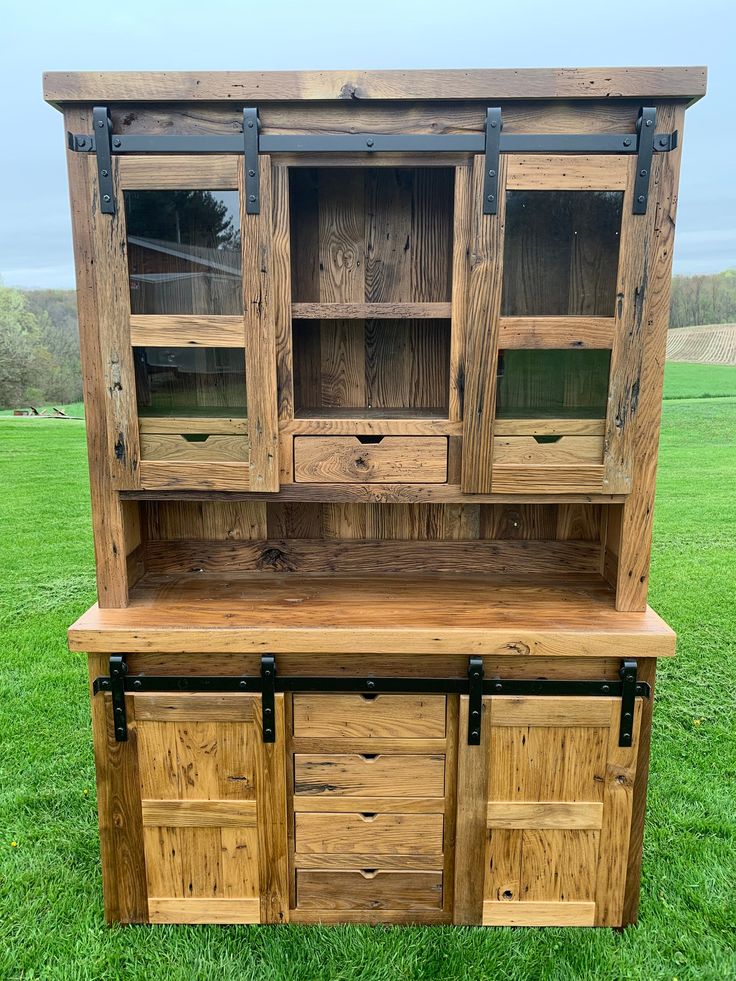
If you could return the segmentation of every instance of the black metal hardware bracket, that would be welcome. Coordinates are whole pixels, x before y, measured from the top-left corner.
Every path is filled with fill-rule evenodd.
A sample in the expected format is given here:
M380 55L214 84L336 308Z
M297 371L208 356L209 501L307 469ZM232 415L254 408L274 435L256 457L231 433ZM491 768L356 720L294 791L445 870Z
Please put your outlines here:
M259 140L259 120L256 108L244 108L243 113L244 172L245 176L245 209L247 214L260 214Z
M243 133L231 135L113 135L107 108L99 106L93 110L94 133L90 134L67 133L68 146L73 151L98 153L102 212L113 214L116 208L112 183L111 156L119 154L244 154L246 213L257 214L260 210L258 154L385 153L460 153L485 155L483 212L496 215L498 202L498 157L500 153L555 154L577 153L592 154L637 154L637 174L633 205L634 214L646 213L652 154L672 151L678 146L678 132L655 133L656 110L649 107L642 107L635 133L531 134L502 132L501 108L487 108L485 132L454 134L261 134L256 108L243 109Z
M275 743L275 701L276 667L275 658L270 655L266 655L261 658L262 702L262 719L263 743Z
M497 214L498 194L498 176L502 123L501 108L488 108L486 117L485 140L485 164L483 198L483 213L493 215Z
M100 200L100 211L105 214L115 214L116 208L112 172L112 124L106 107L94 107L93 112L94 137L97 148L98 184Z
M468 730L467 739L468 745L480 745L482 714L483 678L484 671L482 657L470 657L468 669L468 693L469 697L468 712Z
M655 141L656 109L652 107L642 107L637 122L637 162L632 210L633 214L645 214L647 209L651 167Z
M620 697L622 701L619 746L631 746L635 697L651 697L650 685L637 680L637 661L625 659L620 671L620 680L484 679L482 657L469 657L467 678L448 678L279 676L274 656L262 656L260 676L183 676L129 675L123 658L117 655L110 658L110 676L94 679L93 693L112 692L116 741L127 740L127 724L125 718L125 692L246 692L261 693L263 713L263 742L275 742L275 692L391 694L456 694L469 696L468 745L480 744L483 696L594 696Z

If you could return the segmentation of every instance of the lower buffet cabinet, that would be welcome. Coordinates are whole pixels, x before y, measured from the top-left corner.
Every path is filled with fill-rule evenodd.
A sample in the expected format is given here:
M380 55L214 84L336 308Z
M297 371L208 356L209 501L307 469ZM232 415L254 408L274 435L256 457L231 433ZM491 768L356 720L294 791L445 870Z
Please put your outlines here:
M129 741L114 743L109 723L105 746L96 741L107 907L113 876L134 877L136 865L143 870L144 907L126 917L158 923L342 922L459 923L493 925L621 925L622 921L641 710L637 697L632 747L619 747L620 699L604 697L483 697L481 745L467 745L467 696L421 695L294 694L276 696L275 742L263 743L260 696L244 694L147 693L126 695ZM140 830L119 830L139 818ZM111 717L110 695L106 695L105 718Z

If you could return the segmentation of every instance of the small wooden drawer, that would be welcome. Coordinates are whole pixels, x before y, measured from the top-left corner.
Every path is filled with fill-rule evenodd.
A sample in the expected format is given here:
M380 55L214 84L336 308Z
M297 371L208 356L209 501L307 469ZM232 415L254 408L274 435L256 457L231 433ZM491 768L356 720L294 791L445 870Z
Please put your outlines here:
M293 696L293 720L295 736L354 738L444 738L446 729L446 697L442 695L396 695L386 694L371 696L356 694L305 694Z
M336 871L303 869L296 872L296 894L297 908L311 910L436 910L442 908L443 875L438 871L418 871L386 870L380 869L371 869Z
M444 436L421 436L411 437L395 436L373 437L341 436L299 436L294 438L294 478L296 482L321 483L441 483L447 482L448 439Z
M444 819L442 813L380 813L302 812L295 814L295 852L306 854L440 855L443 850L443 831Z
M249 443L247 438L241 435L175 434L140 433L141 459L145 461L200 462L240 462L247 463L249 459Z
M310 797L323 796L337 797L352 796L409 798L414 797L443 797L445 790L445 759L444 755L362 754L295 754L294 761L294 795Z
M493 460L495 464L524 466L531 465L569 466L599 464L603 463L603 436L577 436L573 435L551 436L519 435L515 436L495 436L493 442Z

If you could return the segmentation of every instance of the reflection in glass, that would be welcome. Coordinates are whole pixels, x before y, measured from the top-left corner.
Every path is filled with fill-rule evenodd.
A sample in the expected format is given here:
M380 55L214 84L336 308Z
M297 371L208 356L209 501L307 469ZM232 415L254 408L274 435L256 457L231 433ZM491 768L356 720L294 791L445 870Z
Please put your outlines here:
M496 416L502 418L604 418L606 414L610 365L610 350L505 350L499 357Z
M233 348L181 348L135 347L133 351L139 416L246 416L245 362L244 350Z
M238 315L242 313L240 216L238 191L173 190L155 191L125 191L125 203L131 306L133 314L173 314Z
M502 312L504 316L584 315L593 316L614 316L623 193L604 191L509 191L506 197L506 204Z

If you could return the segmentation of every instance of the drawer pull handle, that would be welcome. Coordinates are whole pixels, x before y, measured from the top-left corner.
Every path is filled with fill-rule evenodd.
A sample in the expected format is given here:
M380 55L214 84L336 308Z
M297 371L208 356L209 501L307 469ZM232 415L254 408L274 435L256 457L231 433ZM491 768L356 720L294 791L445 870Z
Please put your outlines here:
M375 761L378 757L379 754L359 754L364 761L371 762Z
M359 435L355 438L363 445L371 445L380 444L384 438L383 436L367 435Z
M562 437L561 435L534 435L533 437L535 441L539 444L553 444L558 442Z
M375 820L377 816L377 812L361 812L360 817L365 821L371 822L371 821Z
M186 441L190 443L201 443L206 442L209 438L209 434L189 433L185 433L187 434L182 434L182 438Z
M377 875L378 871L377 869L360 869L360 873L364 878L368 879L372 879Z
M371 694L365 693L361 693L360 697L366 701L373 701L379 696L375 693Z

